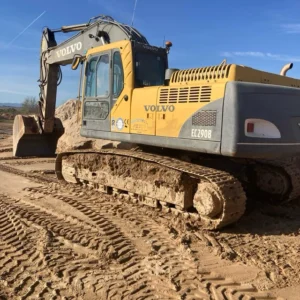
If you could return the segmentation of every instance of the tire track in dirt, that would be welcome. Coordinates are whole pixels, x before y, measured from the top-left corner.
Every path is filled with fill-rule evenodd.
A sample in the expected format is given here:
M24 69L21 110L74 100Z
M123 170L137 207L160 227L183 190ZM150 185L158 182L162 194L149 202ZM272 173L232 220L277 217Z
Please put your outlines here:
M39 299L46 296L48 300L56 298L59 294L56 289L61 285L44 266L41 248L41 244L43 240L38 232L29 227L15 215L14 211L5 205L1 198L0 203L0 273L1 279L10 298L20 297L22 299L34 298ZM59 289L62 294L67 296L72 295L64 288L60 287Z
M13 160L27 160L40 159L40 157L31 156L27 157L22 157L22 158L14 156L6 156L4 157L0 157L0 161ZM1 154L1 150L0 152ZM6 152L5 150L4 152Z
M65 246L64 240L53 236L51 244L47 246L47 250L45 254L47 265L55 274L69 285L71 285L73 290L77 292L83 299L105 299L107 294L106 285L109 278L113 281L115 285L118 284L119 291L122 292L122 289L126 288L124 280L121 278L114 278L113 276L109 276L111 272L107 267L108 264L113 264L112 262L104 258L99 259L98 257L90 258L85 258L86 255L78 256L72 249L63 247Z
M256 202L253 201L252 211L248 212L244 219L234 226L234 229L225 229L218 232L205 232L198 238L207 243L217 256L224 258L228 258L232 261L236 262L240 262L260 268L265 274L268 279L268 283L264 282L260 282L260 288L275 288L280 289L295 286L300 283L300 279L299 275L300 269L299 257L300 249L299 232L300 224L299 216L300 210L300 205L299 201L294 201L285 206L273 206L266 203Z
M4 227L0 227L3 237L10 242L17 244L11 248L5 244L6 247L0 247L1 250L5 250L3 253L4 257L10 254L12 258L6 259L2 265L0 258L1 273L5 276L10 276L7 280L7 285L13 285L10 289L10 294L14 296L20 296L22 300L32 296L33 299L41 299L42 296L49 300L51 295L46 294L47 289L51 288L51 283L53 279L50 274L48 277L43 273L42 276L50 279L45 284L45 289L37 292L38 281L32 281L32 277L25 275L29 273L34 274L39 270L44 270L43 266L46 266L55 276L57 281L65 280L66 286L71 285L74 292L74 296L86 294L85 287L95 285L92 292L87 291L89 295L86 299L105 299L101 296L111 293L106 289L108 275L103 264L108 262L103 259L100 260L104 263L100 264L97 259L76 258L76 253L69 249L63 249L64 239L60 241L49 231L47 231L47 240L43 242L43 261L38 261L37 265L32 262L37 260L35 248L32 244L24 244L25 237L24 230L20 229L18 232L23 234L12 240L11 239L11 227L7 219L0 217ZM23 212L14 205L9 204L16 199L8 199L7 197L1 202L1 208L10 210L13 212L17 210L19 214L25 216ZM127 288L124 280L121 277L121 284L116 284L117 280L114 282L117 288ZM52 297L61 295L62 288L54 289L55 295ZM22 266L15 258L22 255ZM13 266L8 265L12 261L16 262ZM23 222L15 218L17 223ZM28 224L29 228L32 228L32 224ZM19 249L23 249L21 253L18 253ZM36 224L41 225L39 220ZM29 212L34 213L34 209ZM5 231L7 226L8 232ZM16 288L13 283L16 283ZM31 240L33 238L27 237Z
M10 173L21 176L27 178L28 178L33 181L39 183L50 183L57 182L57 179L55 178L50 178L43 176L35 175L28 172L24 171L8 166L9 165L0 164L0 171L2 171Z
M28 160L30 159L22 161L20 160L16 161L12 160L6 163L9 164L11 166L21 166L28 165L41 164L49 163L54 164L55 162L55 160L54 159L40 160Z
M130 222L139 222L144 231L149 230L149 235L146 237L151 239L162 252L163 257L169 257L162 266L168 271L175 285L183 291L181 297L196 297L205 299L199 292L198 287L206 288L210 293L210 298L215 299L243 299L248 297L252 297L258 299L277 299L268 293L259 291L253 286L249 284L241 284L220 276L216 273L201 269L197 263L195 263L195 256L191 255L190 249L188 246L191 238L187 235L182 235L180 244L170 242L170 237L164 229L164 228L152 220L153 214L149 219L144 216L142 218L140 213L134 213L134 206L129 202L119 204L120 213L124 219L126 219ZM181 244L182 242L186 247L187 251L177 251L181 247L185 247ZM114 211L118 207L111 207ZM107 203L107 209L111 206Z
M99 197L100 194L96 192L90 192L86 196L82 191L82 187L78 188L70 185L70 192L64 187L55 184L53 189L49 192L44 188L34 188L32 191L43 193L51 193L52 197L60 199L76 208L84 213L97 223L98 221L97 217L100 213L116 223L122 228L129 228L136 231L135 234L139 234L145 235L144 242L150 241L153 252L153 256L145 263L148 267L152 265L149 272L158 273L167 277L179 294L182 299L245 299L249 298L256 299L276 299L267 293L258 291L255 287L249 284L241 284L227 278L223 278L212 272L200 269L193 256L186 251L182 251L178 250L178 244L172 241L170 234L166 233L165 228L157 224L152 219L134 212L134 207L127 202L126 204L115 201L111 199L92 199Z
M86 258L79 256L72 249L64 248L64 241L56 238L50 231L46 231L43 238L41 235L35 236L34 241L36 244L24 242L27 240L33 241L32 236L25 232L23 227L19 228L22 223L14 214L13 223L18 225L12 229L7 219L0 214L0 228L5 244L0 243L1 254L0 258L1 272L1 277L6 278L6 285L10 286L10 298L14 298L18 296L22 299L55 299L65 295L76 298L85 294L84 285L89 285L93 280L101 278L104 286L106 277L104 272L105 268L102 264L107 262L105 261L100 265L97 259ZM99 299L99 291L91 297L87 299ZM16 233L17 238L13 240L11 238L12 233ZM66 294L69 285L72 285L71 292ZM3 213L3 206L7 211L7 207L1 203L1 210ZM29 224L25 227L32 229L32 224ZM56 282L56 287L53 289L53 282ZM14 246L7 244L7 241L11 242ZM61 286L61 277L64 282ZM35 249L37 244L38 253Z
M8 199L2 199L2 201L21 217L42 227L58 236L68 240L72 243L77 243L92 250L96 250L94 255L99 258L106 258L102 256L105 253L108 259L113 259L118 263L116 269L121 271L127 269L131 269L133 274L126 274L122 271L122 276L118 276L118 272L112 271L111 282L107 283L107 274L98 274L98 276L89 276L82 268L82 261L76 266L69 267L68 263L64 263L61 258L66 256L58 254L50 261L54 262L55 266L50 264L52 270L58 263L59 265L55 272L59 276L63 277L71 284L76 281L76 285L80 285L81 290L85 288L84 281L90 285L91 278L98 280L94 284L94 290L103 295L108 299L113 295L118 295L128 299L147 298L156 299L168 299L171 295L171 299L177 299L170 286L166 286L166 282L162 282L160 291L155 289L160 279L148 274L142 270L140 263L141 257L129 240L123 236L119 229L104 218L98 214L93 216L93 220L97 219L98 224L98 228L92 230L89 224L86 228L81 221L81 225L72 224L45 211L22 201L15 203ZM101 236L102 231L105 235ZM80 272L77 271L80 267Z
M232 299L239 299L237 298L232 298L233 295L241 295L238 297L246 297L245 295L256 294L257 299L273 299L272 297L265 294L260 293L252 286L246 286L229 280L225 278L220 278L216 275L211 276L212 272L204 272L202 280L206 285L206 294L212 299L212 297L220 297L214 299L222 299L226 293L231 296ZM22 172L18 172L18 170L9 167L6 171L14 173L18 175L28 177ZM42 182L50 182L40 175L38 178L31 178L35 181ZM99 209L97 212L93 211L93 206L92 209L92 213L96 219L96 215L98 215ZM176 280L171 280L175 289L179 289L176 286ZM191 284L196 281L195 279L199 278L199 273L198 276L191 280ZM190 292L190 288L187 288L188 293L184 295L185 298L187 294L193 294ZM66 185L57 185L61 188L65 189ZM76 208L80 210L84 209L86 213L86 207L79 209L78 207ZM208 277L208 282L206 282L206 274ZM109 202L108 207L111 207L111 202ZM81 187L77 190L79 191L83 188ZM181 274L182 272L180 269L179 273ZM224 291L224 286L227 287ZM217 295L218 293L222 293L218 296ZM116 214L113 211L112 214ZM129 216L132 214L129 212ZM132 220L137 218L131 218ZM181 276L184 278L187 276ZM81 199L78 200L80 203ZM141 286L144 287L143 283Z
M134 247L130 246L130 241L120 236L120 230L111 226L111 224L105 220L99 220L99 225L101 222L101 226L109 236L109 241L106 246L103 244L101 248L110 254L112 257L117 256L118 263L125 265L126 268L133 270L131 275L126 278L127 283L122 285L129 287L123 293L125 297L127 296L131 299L141 297L147 297L152 294L152 298L156 298L154 291L158 285L157 278L152 279L156 282L155 283L150 280L146 273L138 272L135 271L136 268L142 269L139 263L140 258L136 255ZM75 234L71 236L63 235L63 229L67 225L60 226L55 223L48 220L52 218L48 213L46 217L38 209L27 204L20 204L20 201L17 206L15 204L13 208L20 216L36 223L56 233L64 236L64 238L69 238L73 242L80 242L80 240L74 240L74 236L79 232L83 235L82 230L78 229ZM173 298L172 286L166 286L166 282L163 282L159 291L158 299L167 299L172 298L177 299L176 294ZM28 177L24 172L15 169L4 165L0 165L4 171L16 174L21 176ZM113 283L109 289L108 287L107 295L116 293L120 294L120 287ZM34 181L41 182L45 178L38 176L30 176ZM106 281L105 288L109 286ZM97 214L96 218L99 219ZM86 246L83 243L82 246Z
M122 270L124 277L128 280L137 276L144 277L146 264L148 266L148 271L154 275L165 277L177 292L181 299L185 299L189 294L200 299L210 299L209 292L205 286L200 283L198 287L196 284L192 293L191 288L191 284L186 279L186 283L181 283L180 286L174 277L176 273L183 273L184 266L188 271L192 266L185 263L181 253L171 254L170 251L176 252L175 245L171 248L167 245L170 241L170 236L167 235L163 236L165 251L160 259L160 262L156 262L157 258L154 259L156 265L161 262L158 273L154 268L149 268L152 263L151 261L144 261L142 266L134 263L130 263L132 259L132 254L129 249L115 248L114 250L119 253L121 250L124 255L123 261L130 262ZM73 192L72 197L70 197L65 194L56 194L51 191L51 196L61 200L69 204L85 214L100 228L107 226L105 219L113 220L114 223L120 228L124 228L124 225L130 225L130 230L133 230L133 226L138 224L125 224L119 216L119 205L113 205L109 202L98 200L100 193L92 193L92 199L86 200L91 197L87 195L83 195L79 188ZM153 240L150 247L152 248L153 256L156 255L156 250L162 246ZM139 233L148 231L144 228L149 228L148 224L142 225L142 227L139 221L138 228ZM44 188L33 188L32 191L46 193L50 193ZM156 289L161 289L164 287L156 281ZM158 232L157 230L150 233L157 238ZM175 264L170 266L164 262L170 261ZM149 237L144 237L144 244L149 240ZM126 229L121 231L126 235ZM101 202L101 210L99 207L99 201ZM131 214L131 220L134 220ZM196 272L193 277L196 278ZM128 239L132 239L130 235Z
M131 299L141 293L143 294L143 290L148 289L149 291L149 286L153 287L155 286L156 291L159 291L159 299L178 299L176 293L172 290L173 286L167 282L160 282L161 278L151 275L144 271L143 266L140 262L143 258L135 248L130 239L124 236L120 229L123 224L114 225L103 211L99 211L95 212L88 207L80 204L80 203L72 201L72 199L59 194L54 194L49 192L49 188L42 188L38 189L34 188L26 189L32 191L36 197L37 193L41 193L46 195L50 195L71 205L89 217L97 226L97 230L105 234L109 243L101 245L101 250L110 258L116 259L121 266L120 271L130 287L130 292L123 294ZM91 199L91 201L99 199Z
M300 279L298 275L300 270L299 258L300 244L299 242L291 237L278 239L276 236L262 236L249 233L237 233L234 238L234 240L230 234L222 233L218 235L209 232L206 236L206 238L213 242L213 246L217 249L216 254L222 256L230 255L237 261L256 266L265 271L266 275L273 284L274 287L280 288L284 288L300 283Z

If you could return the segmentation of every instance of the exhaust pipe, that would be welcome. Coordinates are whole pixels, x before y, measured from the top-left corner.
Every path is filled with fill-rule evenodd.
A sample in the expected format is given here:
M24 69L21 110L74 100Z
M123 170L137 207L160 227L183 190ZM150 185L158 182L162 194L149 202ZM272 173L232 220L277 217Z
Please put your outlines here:
M281 70L280 73L280 75L285 76L286 76L287 71L291 69L292 69L293 65L293 63L289 63L289 64L284 65Z

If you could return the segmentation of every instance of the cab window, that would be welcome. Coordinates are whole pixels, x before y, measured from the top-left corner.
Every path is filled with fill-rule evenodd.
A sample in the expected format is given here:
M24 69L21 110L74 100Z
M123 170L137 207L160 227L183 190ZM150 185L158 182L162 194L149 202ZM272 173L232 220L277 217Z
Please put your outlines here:
M85 96L88 97L95 97L96 91L96 85L95 76L96 72L95 72L97 64L98 58L99 57L91 57L87 64L86 71L86 79Z
M110 70L109 65L110 67L109 54L104 55L91 57L87 64L86 71L86 78L85 97L108 97L110 89L109 87L110 77Z
M100 56L97 67L97 91L96 95L99 97L107 97L109 94L109 55L107 54L105 55Z
M124 76L122 62L120 52L115 52L113 56L113 98L118 98L123 89L124 85Z
M154 86L164 85L165 69L165 61L161 56L151 52L136 52L135 71L135 75L136 83L137 87Z

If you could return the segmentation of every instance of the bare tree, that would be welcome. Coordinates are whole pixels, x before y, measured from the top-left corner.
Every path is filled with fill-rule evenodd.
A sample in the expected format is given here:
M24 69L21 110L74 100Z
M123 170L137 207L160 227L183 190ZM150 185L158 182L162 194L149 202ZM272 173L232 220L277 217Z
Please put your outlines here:
M34 114L38 113L38 105L37 101L35 97L26 97L23 102L22 105L22 113L27 114Z

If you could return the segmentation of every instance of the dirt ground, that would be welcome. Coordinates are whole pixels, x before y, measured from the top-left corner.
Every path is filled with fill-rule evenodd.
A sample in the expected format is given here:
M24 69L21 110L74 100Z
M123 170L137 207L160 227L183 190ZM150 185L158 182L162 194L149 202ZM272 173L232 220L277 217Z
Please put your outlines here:
M17 159L12 156L11 123L0 122L0 299L292 299L299 299L300 291L300 241L299 237L300 221L300 202L294 202L283 207L275 207L260 203L253 200L248 204L245 216L235 224L224 229L214 232L184 228L174 221L174 216L146 206L138 206L120 198L108 195L75 185L58 183L54 173L54 158L35 158ZM67 115L66 120L72 120Z

